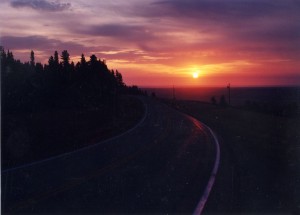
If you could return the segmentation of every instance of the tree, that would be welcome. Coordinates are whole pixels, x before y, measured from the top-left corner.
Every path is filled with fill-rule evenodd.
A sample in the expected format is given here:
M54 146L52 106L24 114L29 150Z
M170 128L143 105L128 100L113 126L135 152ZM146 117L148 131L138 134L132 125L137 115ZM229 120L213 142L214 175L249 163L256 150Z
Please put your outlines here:
M33 50L31 50L30 57L30 64L33 68L35 65L35 58Z
M77 62L75 66L76 73L77 72L79 72L81 68L81 63L79 62Z
M8 50L7 52L6 59L8 64L13 64L14 62L14 58L13 53Z
M118 72L118 71L117 69L115 75L118 87L122 87L126 85L124 84L122 74Z
M53 72L55 77L58 77L60 73L60 67L59 60L59 56L57 51L54 52L53 65L52 72Z
M75 71L75 63L72 61L70 65L70 71L73 76L72 72L73 74Z
M51 55L48 61L48 65L49 63L50 68L54 66L54 57L52 56Z
M62 51L61 60L62 58L62 63L64 67L68 67L70 64L69 60L70 62L70 56L67 50L63 50L65 51Z
M59 65L59 60L58 53L56 50L54 53L54 64Z
M61 56L61 58L62 62L60 64L62 68L62 74L61 72L62 77L62 81L65 83L67 83L71 80L70 67L70 56L67 50L63 50Z
M88 65L85 58L84 54L82 53L81 57L80 62L79 61L76 65L76 70L78 74L76 75L79 77L84 77L81 75L88 73L85 71L89 68L87 67Z
M82 54L81 57L80 63L82 67L85 67L86 65L86 60L84 54Z
M1 69L3 72L6 66L6 62L7 58L6 52L5 52L3 47L1 46L0 45L1 54L0 63L1 65Z
M95 56L94 54L90 56L89 66L90 70L92 73L96 73L97 69L98 71L99 66L98 61L96 55Z
M97 62L97 58L94 54L90 56L90 63L93 68L97 63L98 61Z

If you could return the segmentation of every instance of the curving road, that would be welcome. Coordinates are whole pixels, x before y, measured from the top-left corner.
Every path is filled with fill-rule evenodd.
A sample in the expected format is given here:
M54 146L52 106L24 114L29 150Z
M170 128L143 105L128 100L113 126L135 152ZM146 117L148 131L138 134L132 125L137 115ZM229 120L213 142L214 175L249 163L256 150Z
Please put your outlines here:
M97 213L191 213L199 214L202 210L213 183L218 166L219 152L217 140L210 129L193 118L178 112L154 100L144 100L147 112L144 118L136 127L121 135L93 146L75 152L69 153L14 169L2 171L2 214L21 213L78 213L82 214Z

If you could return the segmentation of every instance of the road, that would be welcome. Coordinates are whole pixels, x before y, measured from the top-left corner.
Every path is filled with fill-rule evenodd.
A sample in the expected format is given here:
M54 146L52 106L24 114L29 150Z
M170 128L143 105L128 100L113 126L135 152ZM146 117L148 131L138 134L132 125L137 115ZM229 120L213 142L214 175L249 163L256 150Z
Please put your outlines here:
M145 116L137 126L129 131L119 136L84 149L20 167L2 172L2 214L21 213L78 213L83 214L98 213L188 213L199 212L199 207L204 204L213 183L218 164L217 157L218 146L215 138L207 127L193 118L178 112L155 100L145 99L146 112Z

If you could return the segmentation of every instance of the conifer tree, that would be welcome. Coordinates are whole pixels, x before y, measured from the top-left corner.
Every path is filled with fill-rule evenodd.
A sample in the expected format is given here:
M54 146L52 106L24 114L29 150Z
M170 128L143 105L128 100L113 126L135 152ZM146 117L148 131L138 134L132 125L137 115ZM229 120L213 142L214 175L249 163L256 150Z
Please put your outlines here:
M35 58L33 50L31 50L30 57L30 64L33 68L35 65Z
M62 53L61 57L63 66L66 67L68 67L70 64L69 60L70 62L70 56L67 50L64 50Z
M86 63L86 60L84 54L83 55L82 53L80 62L82 67L85 67Z
M50 66L50 68L54 66L54 57L52 56L51 55L48 61L48 65Z
M59 64L59 60L58 53L56 50L54 53L54 63L57 67Z

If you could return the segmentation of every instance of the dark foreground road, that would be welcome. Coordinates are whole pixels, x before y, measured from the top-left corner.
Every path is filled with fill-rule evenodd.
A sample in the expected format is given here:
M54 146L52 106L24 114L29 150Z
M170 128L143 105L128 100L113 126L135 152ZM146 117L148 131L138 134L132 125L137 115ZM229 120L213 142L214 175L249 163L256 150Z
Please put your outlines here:
M2 172L2 214L25 213L51 214L56 213L62 214L71 213L87 214L96 213L193 213L206 188L215 164L216 154L216 145L210 131L196 120L173 110L164 105L153 100L145 101L147 109L145 118L132 130L120 136L76 152L67 154L42 162Z

